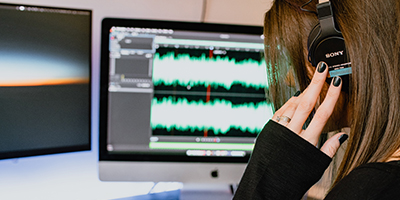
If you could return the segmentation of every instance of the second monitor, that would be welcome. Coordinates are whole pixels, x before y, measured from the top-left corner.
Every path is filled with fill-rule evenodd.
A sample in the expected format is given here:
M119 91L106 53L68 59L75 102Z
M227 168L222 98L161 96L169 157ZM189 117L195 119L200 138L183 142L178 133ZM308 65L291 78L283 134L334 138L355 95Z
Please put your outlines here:
M102 41L100 119L100 176L102 180L171 181L219 181L237 183L251 154L256 136L266 122L272 115L272 106L265 96L265 92L268 88L263 55L262 27L213 24L125 19L104 19L102 26ZM215 177L209 172L218 170L221 166L226 167L221 177ZM142 173L143 169L151 169L151 173ZM202 166L205 174L201 175ZM135 167L143 168L138 171Z

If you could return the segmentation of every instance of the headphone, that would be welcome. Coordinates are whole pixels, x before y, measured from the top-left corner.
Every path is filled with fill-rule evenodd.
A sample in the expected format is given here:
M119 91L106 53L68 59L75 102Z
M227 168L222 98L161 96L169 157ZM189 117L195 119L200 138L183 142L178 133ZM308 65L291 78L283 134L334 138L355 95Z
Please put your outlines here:
M339 29L335 22L332 9L331 2L328 0L319 0L319 3L317 5L317 13L319 22L311 31L308 38L308 60L315 68L319 62L323 61L328 64L329 73L329 77L342 76L342 78L348 79L348 75L351 74L351 63L348 57L344 40L342 34ZM307 5L310 1L303 6ZM328 80L330 84L330 80Z

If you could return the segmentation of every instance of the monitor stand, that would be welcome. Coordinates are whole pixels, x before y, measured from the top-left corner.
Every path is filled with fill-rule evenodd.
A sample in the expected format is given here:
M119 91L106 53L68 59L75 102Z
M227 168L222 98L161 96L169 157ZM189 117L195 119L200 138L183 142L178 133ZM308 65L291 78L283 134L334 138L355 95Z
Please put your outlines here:
M174 189L168 191L158 192L157 191L149 192L149 194L137 196L128 197L115 199L116 200L232 200L233 194L236 189L236 185L222 184L208 184L183 184L183 187ZM172 188L176 186L177 185L173 185ZM175 184L174 182L170 184Z
M179 200L202 200L207 199L212 200L216 199L221 200L231 200L233 196L233 194L236 189L236 185L222 184L183 184L183 187L180 192L180 196Z

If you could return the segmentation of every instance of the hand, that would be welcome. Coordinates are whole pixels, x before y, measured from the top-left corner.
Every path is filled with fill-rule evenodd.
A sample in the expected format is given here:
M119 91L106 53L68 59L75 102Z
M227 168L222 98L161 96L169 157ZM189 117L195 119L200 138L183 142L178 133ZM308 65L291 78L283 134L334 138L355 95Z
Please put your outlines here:
M319 62L317 69L310 84L304 92L298 96L295 96L290 99L277 111L275 113L272 119L291 130L295 133L315 146L316 146L322 131L329 118L332 113L341 91L341 77L335 77L331 83L325 98L321 105L317 109L314 116L306 130L302 129L303 125L314 108L318 98L319 98L321 91L328 73L327 65L323 62ZM331 157L335 155L342 142L347 139L347 134L339 133L327 140L321 148L322 152Z

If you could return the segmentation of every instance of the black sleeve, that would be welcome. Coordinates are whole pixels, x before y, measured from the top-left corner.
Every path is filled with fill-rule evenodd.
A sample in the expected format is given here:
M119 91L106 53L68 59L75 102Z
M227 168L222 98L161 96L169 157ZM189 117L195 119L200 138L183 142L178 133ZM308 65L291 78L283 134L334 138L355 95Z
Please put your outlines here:
M371 200L389 200L400 199L400 165L396 164L392 162L393 163L369 163L361 165L353 170L346 176L329 192L325 198L325 200L352 200L356 199Z
M265 126L257 138L255 146L252 155L233 199L236 200L255 200L260 199L283 200L300 200L307 190L320 179L324 172L331 162L331 158L322 152L310 143L280 124L270 120Z

